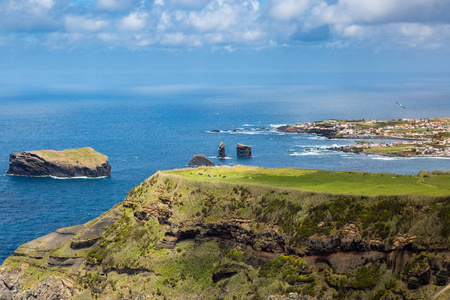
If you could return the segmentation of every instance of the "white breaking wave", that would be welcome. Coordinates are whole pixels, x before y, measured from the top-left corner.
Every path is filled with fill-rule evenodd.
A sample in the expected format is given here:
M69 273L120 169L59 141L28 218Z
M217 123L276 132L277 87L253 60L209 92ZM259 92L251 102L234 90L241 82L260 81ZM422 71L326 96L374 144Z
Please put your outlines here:
M307 139L312 140L326 140L327 138L320 136L310 136L312 137L307 137Z
M49 176L42 176L45 177L50 177L54 179L62 180L79 179L101 179L108 178L108 176L94 177L81 176L77 177L65 177Z
M330 148L340 147L342 145L335 144L331 144L333 145L295 145L293 146L299 148L303 148L310 149L311 151L318 150L324 150Z
M258 128L245 128L241 127L243 128L237 128L230 130L231 129L221 130L216 129L212 130L206 132L209 133L220 133L239 134L245 134L250 135L263 134L265 135L274 133L278 132L276 130L269 128L260 127ZM253 126L255 125L245 124L241 126Z
M295 147L302 148L307 148L311 149L322 147L321 145L294 145Z
M316 156L321 155L323 154L318 151L311 151L307 152L294 152L288 155L291 156Z
M396 157L382 156L370 156L372 159L377 160L397 160L401 159L400 157Z
M239 132L242 134L252 135L261 134L268 134L263 132L249 131L245 131L243 132Z
M269 126L273 128L277 128L282 126L286 126L289 124L270 124Z
M49 178L65 180L78 179L100 179L107 178L110 176L91 177L84 176L70 177L61 177L49 175L26 175L8 174L4 174L7 176L27 177L36 178Z

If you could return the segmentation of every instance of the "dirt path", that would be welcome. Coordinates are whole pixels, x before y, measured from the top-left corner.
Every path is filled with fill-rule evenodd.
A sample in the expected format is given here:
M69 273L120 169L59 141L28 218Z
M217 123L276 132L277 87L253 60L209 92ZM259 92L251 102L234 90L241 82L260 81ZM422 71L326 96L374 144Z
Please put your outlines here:
M432 299L437 299L437 297L438 297L443 293L449 290L450 290L450 285L449 283L446 287L441 290L430 299L434 300Z

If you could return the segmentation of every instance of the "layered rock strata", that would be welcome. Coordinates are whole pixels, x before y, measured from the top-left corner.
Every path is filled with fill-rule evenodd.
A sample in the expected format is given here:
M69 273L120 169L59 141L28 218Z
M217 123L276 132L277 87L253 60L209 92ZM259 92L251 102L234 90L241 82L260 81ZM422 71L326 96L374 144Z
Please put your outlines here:
M188 164L188 166L194 167L201 166L214 166L214 162L206 157L204 154L198 154L193 156Z
M240 157L252 157L251 146L246 145L239 143L237 145L237 156Z

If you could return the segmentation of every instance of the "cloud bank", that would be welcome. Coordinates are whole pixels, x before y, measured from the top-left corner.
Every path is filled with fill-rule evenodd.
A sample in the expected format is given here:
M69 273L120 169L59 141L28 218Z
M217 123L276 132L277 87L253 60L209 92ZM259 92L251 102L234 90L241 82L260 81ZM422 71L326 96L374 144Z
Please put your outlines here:
M403 47L412 48L447 49L450 44L450 1L446 0L270 0L263 1L253 0L0 0L0 47L45 47L59 49L95 46L115 48L148 49L154 48L173 49L188 49L206 47L213 49L222 48L232 52L235 48L249 47L256 48L288 46L345 47L365 47L377 50Z

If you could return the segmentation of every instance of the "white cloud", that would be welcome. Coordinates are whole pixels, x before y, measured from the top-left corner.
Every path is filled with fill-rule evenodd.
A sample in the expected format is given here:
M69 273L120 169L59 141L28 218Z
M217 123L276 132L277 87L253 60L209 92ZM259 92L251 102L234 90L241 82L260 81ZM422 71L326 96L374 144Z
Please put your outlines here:
M402 0L341 0L334 5L323 5L320 12L322 21L329 24L342 23L383 23L406 22L415 22L419 21L428 22L433 22L444 19L450 20L449 10L450 8L450 1L444 0L409 0L406 2Z
M171 19L171 17L169 13L163 12L160 17L159 20L158 24L156 28L157 31L164 31L168 28L170 28L172 24Z
M124 10L128 9L134 5L132 4L136 4L136 0L97 0L97 2L96 6L100 9L108 11L117 11Z
M194 28L200 31L221 31L228 30L232 26L236 24L237 20L237 13L231 6L227 5L221 5L216 9L209 9L205 11L198 12L194 11L190 12L188 21Z
M229 52L235 52L233 51L237 50L230 45L226 45L228 46L224 46L224 49L228 51Z
M165 45L178 45L183 44L186 42L187 38L184 34L180 32L175 32L177 33L169 33L164 36L161 41L162 44Z
M339 33L340 36L347 37L363 37L366 32L365 28L359 25L351 25L347 26L335 26L335 30Z
M34 3L38 5L44 9L48 10L52 8L54 4L54 1L52 0L30 0L31 3Z
M256 41L261 39L261 38L266 35L262 32L258 30L253 30L255 31L247 31L242 35L244 40L249 41Z
M157 47L166 46L182 48L209 46L224 50L226 45L238 50L241 46L259 49L281 45L288 45L305 43L336 48L354 45L366 47L377 47L394 48L400 45L404 47L421 47L431 49L442 47L450 47L450 0L442 0L266 0L267 4L263 5L257 0L96 0L95 5L91 5L86 1L58 0L1 0L0 29L2 34L8 37L18 33L22 34L28 46L31 40L36 45L55 43L55 47L66 45L73 47L93 44L118 47ZM3 40L2 45L12 43L10 38Z
M285 21L290 20L293 18L298 17L304 13L308 12L312 5L313 4L311 0L272 0L270 7L270 11L269 12L272 17L278 20Z
M384 47L387 45L400 45L406 47L417 47L421 46L430 49L435 49L441 47L450 42L450 25L430 25L418 23L391 23L393 24L370 25L365 26L353 25L337 25L334 27L336 35L343 38L357 38L364 41L368 44L376 45L378 47ZM343 44L348 45L348 40L346 44L341 41Z
M144 12L134 12L122 18L119 23L119 27L121 30L134 31L138 31L143 29L146 25L146 19L148 15L148 14Z
M119 35L112 33L103 32L98 34L98 38L103 42L107 43L108 44L112 44L120 41L121 37Z
M220 44L224 43L225 39L224 35L221 33L213 33L209 34L206 34L205 37L206 42L210 44Z
M100 19L93 19L80 16L67 15L65 19L65 26L67 30L72 32L81 31L87 31L91 32L98 31L102 30L108 27L110 23L109 21Z

